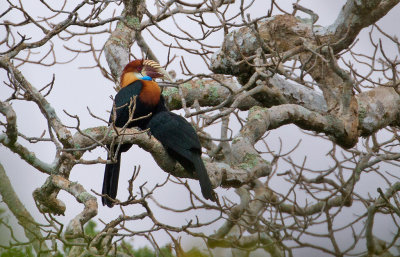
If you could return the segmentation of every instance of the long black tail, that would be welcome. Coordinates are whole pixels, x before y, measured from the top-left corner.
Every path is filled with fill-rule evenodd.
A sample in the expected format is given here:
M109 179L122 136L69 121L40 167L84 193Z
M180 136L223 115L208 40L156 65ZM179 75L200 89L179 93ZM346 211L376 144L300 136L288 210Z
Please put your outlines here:
M103 183L102 194L107 194L110 198L115 199L117 194L118 185L118 181L120 170L121 152L119 152L117 158L117 162L113 164L106 164L104 175ZM106 198L107 197L102 197L102 204L107 206L111 208L113 205L112 201Z
M208 199L215 202L216 201L214 192L212 186L212 185L203 162L200 155L193 154L193 159L192 159L195 170L199 180L202 193L205 199Z

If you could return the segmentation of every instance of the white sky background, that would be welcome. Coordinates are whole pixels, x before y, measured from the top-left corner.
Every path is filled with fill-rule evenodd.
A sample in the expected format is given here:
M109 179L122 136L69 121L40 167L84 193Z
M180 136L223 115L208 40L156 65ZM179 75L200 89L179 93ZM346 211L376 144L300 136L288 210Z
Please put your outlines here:
M95 114L107 120L109 115L107 111L111 109L112 102L109 96L115 94L112 83L104 78L97 69L78 69L82 66L93 66L93 61L89 55L83 55L67 65L58 65L49 68L44 66L24 65L21 69L24 75L36 88L40 88L51 81L53 72L56 77L54 88L47 99L65 124L75 126L76 122L64 114L63 110L79 116L81 120L81 128L103 125L100 121L93 119L88 113L86 106ZM32 192L43 184L47 176L33 169L16 155L0 144L0 161L3 165L20 199L26 207L39 221L44 221L33 203ZM289 150L302 138L302 145L292 157L300 163L306 155L308 167L319 168L326 167L325 153L331 148L329 143L321 144L321 140L305 136L295 126L285 126L271 132L267 141L275 149L279 148L278 136L282 138L285 150ZM146 182L148 187L163 182L167 174L158 167L150 154L134 146L129 152L123 154L118 195L118 198L124 200L127 196L127 182L132 173L134 165L141 165L141 173L134 185L136 190L138 186ZM23 133L29 136L38 136L47 128L45 120L36 106L32 103L14 102L13 106L17 113L18 128ZM71 173L70 180L78 182L84 186L87 191L94 190L101 193L104 165L76 165ZM318 25L326 26L334 21L345 1L305 0L299 4L311 9L319 15ZM171 182L168 186L162 189L155 196L158 201L170 207L182 208L187 205L188 195L183 187L176 187ZM83 206L67 193L61 192L58 197L66 204L67 209L64 217L59 217L60 221L66 224L82 210ZM398 29L400 10L398 5L378 23L389 35L400 34ZM376 177L365 176L359 184L359 192L363 194L369 193L374 197L379 196L375 189L380 185L383 189L387 186L380 181L377 185ZM52 144L39 143L28 147L43 161L52 162L55 150ZM110 208L102 206L99 198L99 214L93 220L103 219L106 223L122 213L118 207ZM193 218L195 216L185 217L172 213L161 211L157 215L161 221L174 225L181 224L183 219ZM270 1L256 1L254 6L251 10L251 17L255 18L266 14L270 6ZM377 235L383 238L391 236L390 232L391 224L378 221L374 228ZM368 30L364 29L360 36L361 39L356 48L367 55L370 50L369 40L365 41ZM165 50L158 51L159 45L153 40L149 40L152 50L163 64L168 56ZM208 72L202 62L186 58L186 63L196 72ZM106 159L106 153L104 149L98 148L83 156L87 159L94 159L100 156ZM71 55L62 49L62 43L56 46L65 54L57 56L57 61L65 61L70 59ZM144 211L135 206L125 207L126 215L138 214ZM6 86L0 85L0 99L3 100L9 96L10 90ZM228 195L232 200L237 198L233 191L218 188L216 193ZM291 12L292 1L278 1L279 5L287 11ZM198 182L189 180L191 186L194 191L201 195ZM144 228L150 224L146 220L135 224L135 229ZM136 247L146 244L146 240L138 237L134 242ZM35 1L26 1L27 10L37 7ZM167 236L161 235L160 246L171 241ZM210 216L209 212L202 211L197 215L205 220ZM287 185L278 181L273 189L286 188ZM219 46L222 42L221 33L212 44ZM180 69L177 61L170 68L174 69L179 75ZM83 49L83 45L75 45L65 41L68 46ZM96 40L95 45L102 46L107 38L104 36L104 41ZM25 30L22 34L35 37L30 30ZM1 81L5 80L5 73L1 69L0 74ZM207 229L208 234L219 227L215 226ZM219 129L212 132L214 137L219 137ZM308 18L308 16L298 11L297 15ZM4 5L0 4L0 13L4 12ZM281 173L289 167L281 166ZM3 38L4 31L0 31L0 38ZM347 238L343 237L338 240L345 242ZM310 256L309 253L302 252L303 256ZM103 66L107 65L103 57ZM61 42L57 38L54 43ZM72 1L74 6L78 1ZM39 10L36 16L40 16ZM183 22L182 26L188 25Z

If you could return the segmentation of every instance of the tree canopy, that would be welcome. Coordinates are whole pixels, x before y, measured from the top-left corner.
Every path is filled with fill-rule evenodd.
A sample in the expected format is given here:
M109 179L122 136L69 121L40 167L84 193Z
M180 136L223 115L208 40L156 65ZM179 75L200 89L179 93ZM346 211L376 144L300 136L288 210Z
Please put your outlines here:
M27 171L41 183L34 191L22 195L16 191L26 178L6 159L0 158L0 193L3 204L23 228L25 239L14 236L15 228L0 218L0 225L8 231L11 240L0 242L0 250L23 246L15 254L50 256L58 254L69 256L135 256L140 255L124 243L128 239L143 238L156 255L192 256L218 254L219 249L227 249L233 257L260 253L275 256L306 256L310 254L336 256L398 256L400 211L398 171L400 166L400 118L399 59L400 45L395 25L400 12L398 0L358 1L350 0L332 3L292 1L264 1L206 0L202 1L158 0L98 0L53 2L45 1L7 1L0 8L0 72L2 79L0 90L0 153L15 153ZM107 126L114 93L119 90L119 80L123 67L132 59L151 59L161 64L175 80L171 83L160 81L168 109L181 113L195 127L203 148L203 160L219 198L216 203L204 200L192 180L196 178L171 158L160 143L145 131ZM106 209L98 206L99 190L88 185L102 174L106 153L114 154L106 145L132 143L142 148L125 153L138 159L125 172L130 178L115 204L119 214L108 218ZM181 240L189 237L202 239L202 251L185 249ZM151 173L142 162L149 154L159 168ZM161 234L171 242L169 249L161 248ZM26 207L25 201L32 193L36 208ZM95 220L100 230L83 229ZM77 171L86 179L74 180ZM59 215L66 215L68 222L61 222Z

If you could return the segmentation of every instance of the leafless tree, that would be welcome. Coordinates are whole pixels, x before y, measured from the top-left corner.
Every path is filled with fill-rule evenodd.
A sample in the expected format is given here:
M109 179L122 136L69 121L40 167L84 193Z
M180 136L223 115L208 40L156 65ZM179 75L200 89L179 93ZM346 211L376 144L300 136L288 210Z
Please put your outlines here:
M38 15L29 2L5 0L1 8L0 64L4 91L0 100L1 126L0 143L34 168L47 176L46 182L32 193L37 207L47 222L39 225L15 193L4 169L0 163L0 193L3 201L24 229L27 241L12 238L9 246L31 244L39 256L52 256L60 244L71 246L68 256L130 256L117 247L124 238L144 237L157 250L159 246L156 232L162 231L170 236L177 256L184 256L178 237L191 236L203 239L209 249L226 248L231 250L233 256L247 256L258 249L274 256L296 256L302 253L336 256L392 256L398 253L400 212L398 171L400 166L400 135L399 40L376 23L398 4L398 0L347 0L333 23L325 27L318 25L318 14L298 1L289 8L281 7L277 1L200 0L196 2L175 0L133 1L98 0L54 2L41 0L34 4L43 11ZM204 152L203 159L214 187L232 190L219 190L219 203L212 204L194 193L185 178L194 178L171 159L158 141L141 130L107 127L107 119L89 111L92 118L104 122L103 126L84 128L78 116L65 112L78 125L70 127L53 108L48 96L57 85L57 75L47 75L50 82L45 86L35 85L25 77L23 68L29 66L54 66L63 64L60 52L69 52L72 57L67 63L84 56L78 65L99 70L118 89L120 72L130 59L145 58L156 60L175 76L175 83L160 83L169 108L184 111L185 117L191 120L201 139ZM134 143L151 154L163 172L170 174L164 182L151 188L134 183L139 174L139 165L129 182L129 198L116 200L122 214L105 225L94 238L84 234L83 226L98 214L98 193L69 178L77 165L107 163L103 158L86 159L84 153L96 148L107 149L107 144ZM17 119L21 116L12 105L18 102L24 102L39 109L47 123L47 130L35 137L18 130ZM304 142L288 142L280 132L287 123L297 126L305 139L314 142L311 146L316 153L322 144L331 148L322 155L325 167L315 168L300 149ZM178 209L165 205L152 195L167 183L179 184L187 189L190 201L186 208ZM54 160L49 163L36 156L30 147L37 142L55 146ZM158 214L159 209L189 216L179 225L162 221ZM76 205L83 205L84 209L65 226L56 217ZM64 203L57 197L62 190L76 198L76 203ZM381 236L376 233L379 220L391 226L392 230ZM148 219L152 224L147 230L137 230L133 224ZM281 147L273 147L271 131L280 137ZM357 45L368 43L372 52L358 52ZM365 188L364 177L379 181ZM261 16L254 17L254 8L264 8ZM215 228L214 233L205 233L202 229L208 227ZM126 209L142 210L134 214L127 214ZM207 217L198 217L197 212L210 213ZM208 69L198 71L198 62ZM363 29L369 37L359 37Z

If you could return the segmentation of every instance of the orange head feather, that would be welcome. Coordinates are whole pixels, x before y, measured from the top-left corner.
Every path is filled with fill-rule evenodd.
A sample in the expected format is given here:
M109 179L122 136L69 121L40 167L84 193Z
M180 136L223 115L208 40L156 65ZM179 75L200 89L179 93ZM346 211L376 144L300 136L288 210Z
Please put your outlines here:
M139 79L139 78L135 75L141 72L143 67L143 60L135 60L128 63L123 70L122 74L121 75L120 82L121 88L122 88L130 84Z

